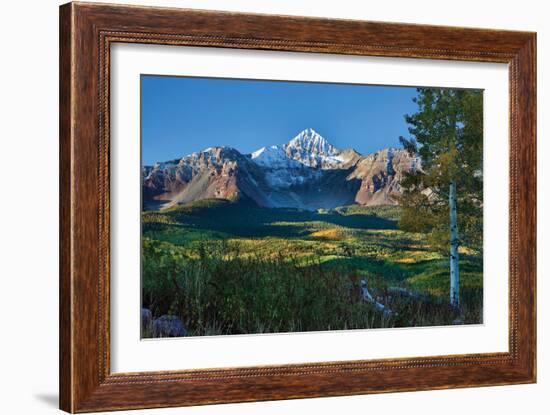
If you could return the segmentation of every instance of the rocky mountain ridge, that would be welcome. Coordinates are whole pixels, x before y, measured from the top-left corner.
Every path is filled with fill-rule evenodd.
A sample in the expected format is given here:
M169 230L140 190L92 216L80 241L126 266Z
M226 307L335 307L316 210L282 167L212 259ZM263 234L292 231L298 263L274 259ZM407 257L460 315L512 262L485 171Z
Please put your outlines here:
M395 197L401 194L401 181L407 172L420 168L420 160L402 149L389 148L364 156L352 149L337 149L313 129L308 128L285 144L264 147L250 154L243 154L231 147L212 147L186 156L180 159L142 167L143 209L163 209L201 199L216 198L234 200L246 197L262 207L286 207L313 210L352 204L371 205L381 205L396 204Z

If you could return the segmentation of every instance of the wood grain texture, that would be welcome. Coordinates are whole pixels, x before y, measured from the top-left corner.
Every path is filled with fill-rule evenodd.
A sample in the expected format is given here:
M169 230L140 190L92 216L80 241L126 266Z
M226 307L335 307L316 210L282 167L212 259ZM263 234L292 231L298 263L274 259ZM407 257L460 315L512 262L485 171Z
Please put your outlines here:
M71 104L72 100L71 87L72 24L70 8L66 7L60 9L59 68L59 99L60 105L59 122L60 140L59 169L60 173L59 180L60 195L59 204L59 239L60 249L59 268L60 272L59 295L59 346L60 350L59 371L61 376L59 401L60 407L68 410L72 410L72 387L73 381L72 372L72 340L71 301L73 291L71 287L71 258L72 248L70 232L71 218L71 147L72 135L71 121L73 118Z
M60 407L69 412L80 412L325 396L330 396L534 382L536 370L535 278L536 238L536 137L536 38L534 33L371 22L96 4L70 3L60 8ZM273 50L509 63L510 70L510 313L509 352L485 354L420 358L314 363L277 366L136 373L110 373L109 312L109 93L110 45L116 42L163 44Z

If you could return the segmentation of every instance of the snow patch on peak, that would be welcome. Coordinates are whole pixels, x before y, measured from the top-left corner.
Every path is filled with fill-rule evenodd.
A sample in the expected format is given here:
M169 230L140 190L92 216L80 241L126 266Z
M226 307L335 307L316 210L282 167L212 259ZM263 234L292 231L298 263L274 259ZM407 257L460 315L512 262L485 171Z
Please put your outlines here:
M251 154L251 159L258 164L270 168L293 168L300 167L300 163L294 160L289 158L285 152L282 147L275 145L267 147L263 147L256 151Z
M152 167L153 170L166 170L171 168L175 168L177 166L178 160L172 160L174 161L159 162L155 162L153 166Z
M261 157L267 157L271 155L275 154L280 151L280 147L276 145L274 145L267 147L263 147L258 150L251 153L251 158L254 159Z

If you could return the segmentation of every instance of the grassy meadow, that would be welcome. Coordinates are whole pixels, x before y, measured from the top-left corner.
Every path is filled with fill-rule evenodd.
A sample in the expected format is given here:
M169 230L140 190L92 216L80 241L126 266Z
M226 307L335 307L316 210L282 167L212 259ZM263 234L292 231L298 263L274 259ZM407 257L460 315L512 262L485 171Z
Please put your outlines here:
M404 327L482 323L482 258L466 248L461 249L461 293L462 309L459 315L449 306L449 255L431 248L423 234L398 230L399 206L373 207L349 206L315 212L292 209L263 209L250 203L211 199L196 202L161 212L143 212L142 217L142 306L150 310L155 317L167 314L179 317L191 336ZM370 303L363 301L361 294L361 280L366 280L369 291L378 302L390 309L392 313L383 313ZM153 333L143 332L144 337L151 337Z

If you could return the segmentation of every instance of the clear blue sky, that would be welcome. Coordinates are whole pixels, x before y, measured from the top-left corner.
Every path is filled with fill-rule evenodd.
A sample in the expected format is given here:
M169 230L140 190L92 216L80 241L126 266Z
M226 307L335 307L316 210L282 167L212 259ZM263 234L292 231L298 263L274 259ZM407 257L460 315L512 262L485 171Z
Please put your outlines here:
M386 147L399 147L398 136L407 134L407 125L404 120L404 114L412 113L417 109L411 98L416 96L416 88L341 84L221 79L209 78L173 77L143 75L141 79L142 117L142 161L146 165L178 158L211 146L231 146L243 153L249 153L265 146L286 143L305 128L312 128L338 148L353 148L364 155Z

